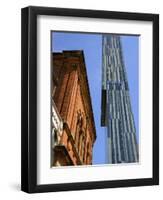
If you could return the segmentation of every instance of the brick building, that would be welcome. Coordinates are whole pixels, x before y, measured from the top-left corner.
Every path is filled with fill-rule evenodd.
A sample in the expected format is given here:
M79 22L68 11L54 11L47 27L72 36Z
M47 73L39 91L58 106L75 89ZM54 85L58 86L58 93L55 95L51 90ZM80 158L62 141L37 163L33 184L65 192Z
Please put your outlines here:
M53 53L52 56L52 155L51 162L52 166L82 165L92 165L92 155L93 145L96 139L96 134L91 100L88 83L83 51L64 51L60 53Z

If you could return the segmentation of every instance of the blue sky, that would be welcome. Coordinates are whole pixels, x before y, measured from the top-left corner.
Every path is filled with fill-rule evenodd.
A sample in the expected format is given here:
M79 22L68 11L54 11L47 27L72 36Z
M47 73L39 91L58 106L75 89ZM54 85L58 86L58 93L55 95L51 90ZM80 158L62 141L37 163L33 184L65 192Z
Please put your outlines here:
M105 164L106 160L105 156L106 134L106 128L101 126L100 122L101 122L101 94L102 60L102 34L72 33L66 32L52 32L52 52L60 52L64 50L83 50L84 52L85 60L90 91L93 109L96 129L97 138L93 150L93 164ZM121 36L122 45L124 56L125 65L127 73L129 85L131 101L135 122L137 133L137 140L138 138L138 36Z

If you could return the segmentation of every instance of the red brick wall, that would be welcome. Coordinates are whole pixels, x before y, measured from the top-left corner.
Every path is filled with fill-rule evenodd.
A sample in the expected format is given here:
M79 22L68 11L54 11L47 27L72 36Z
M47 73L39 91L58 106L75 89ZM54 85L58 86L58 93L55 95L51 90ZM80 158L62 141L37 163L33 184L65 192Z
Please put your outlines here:
M64 145L74 165L81 164L92 164L92 147L94 142L93 139L94 130L93 130L90 117L90 113L88 113L88 109L86 107L85 101L87 101L87 98L85 98L82 88L83 88L83 82L81 82L81 76L83 76L80 69L82 64L80 58L73 56L65 56L63 52L63 54L54 54L53 59L53 75L58 79L58 85L55 92L53 99L60 114L62 119L66 123L66 127L63 132L62 137L61 144ZM63 155L59 154L62 158L57 157L63 165L65 165Z

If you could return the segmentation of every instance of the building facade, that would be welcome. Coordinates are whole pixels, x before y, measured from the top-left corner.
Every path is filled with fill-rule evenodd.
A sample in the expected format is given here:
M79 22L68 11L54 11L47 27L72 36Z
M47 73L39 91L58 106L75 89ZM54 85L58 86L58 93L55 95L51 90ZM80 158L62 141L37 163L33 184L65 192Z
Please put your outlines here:
M133 113L132 114L132 109L130 99L129 89L128 82L123 59L122 47L121 44L120 36L116 35L102 35L102 58L103 62L102 67L102 104L101 109L102 107L101 118L101 125L107 127L107 153L108 163L125 163L138 162L139 158L138 153L138 146L136 138L136 131Z
M64 51L60 53L53 53L52 56L52 144L51 165L54 166L82 165L92 165L92 155L93 145L96 139L96 134L92 107L91 100L88 83L83 51Z

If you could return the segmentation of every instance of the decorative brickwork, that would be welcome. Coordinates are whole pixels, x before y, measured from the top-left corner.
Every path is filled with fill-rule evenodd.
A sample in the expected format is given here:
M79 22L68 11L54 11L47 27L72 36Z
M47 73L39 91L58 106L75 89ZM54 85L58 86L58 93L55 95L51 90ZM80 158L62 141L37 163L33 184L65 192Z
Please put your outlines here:
M53 53L52 58L52 101L53 111L55 106L56 111L60 116L61 120L63 124L63 129L60 134L57 129L53 129L52 140L52 166L83 165L88 165L92 164L92 151L96 136L91 100L88 83L85 64L83 51L64 51L61 53Z

